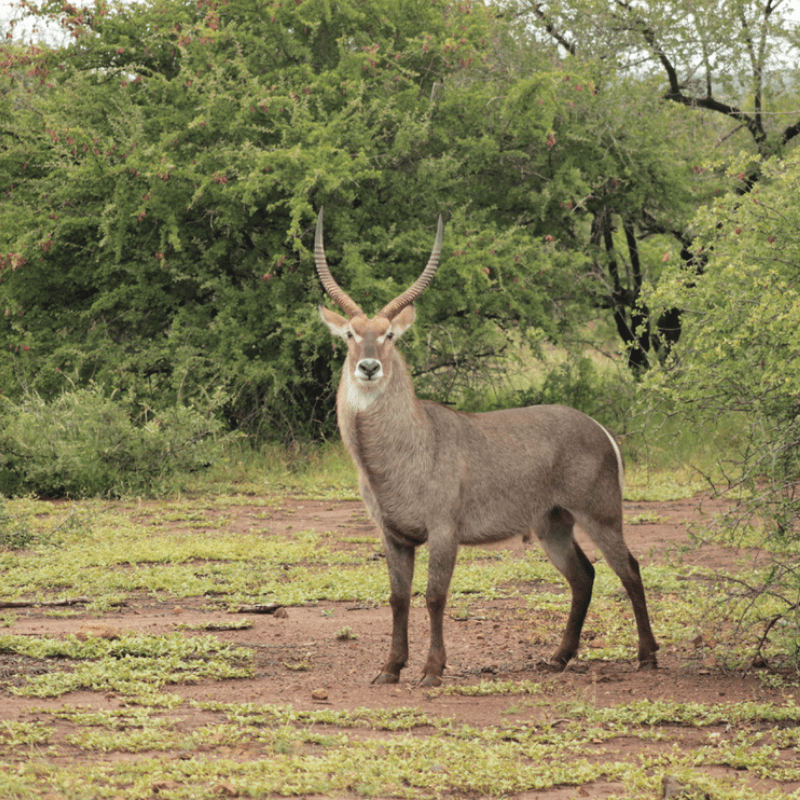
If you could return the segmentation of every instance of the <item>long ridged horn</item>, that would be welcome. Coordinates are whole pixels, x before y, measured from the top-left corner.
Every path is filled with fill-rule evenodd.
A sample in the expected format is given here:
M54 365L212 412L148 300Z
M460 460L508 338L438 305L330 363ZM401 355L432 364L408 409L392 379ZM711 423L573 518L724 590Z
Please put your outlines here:
M331 275L325 256L323 242L323 207L319 211L316 229L314 255L317 272L325 290L331 298L347 315L350 319L363 314L361 308L344 292Z
M443 222L440 214L438 221L437 233L432 253L426 266L422 273L412 286L384 307L378 314L391 320L406 307L414 302L431 281L438 267L443 236Z

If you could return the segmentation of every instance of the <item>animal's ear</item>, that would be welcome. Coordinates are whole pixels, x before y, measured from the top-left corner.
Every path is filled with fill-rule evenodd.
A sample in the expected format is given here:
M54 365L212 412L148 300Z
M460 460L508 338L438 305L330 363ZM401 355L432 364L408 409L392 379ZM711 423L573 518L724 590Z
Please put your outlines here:
M330 310L324 306L320 306L319 309L321 317L333 335L346 340L349 329L349 320Z
M391 320L391 329L396 340L404 334L413 323L415 319L415 309L413 305L408 305L398 314Z

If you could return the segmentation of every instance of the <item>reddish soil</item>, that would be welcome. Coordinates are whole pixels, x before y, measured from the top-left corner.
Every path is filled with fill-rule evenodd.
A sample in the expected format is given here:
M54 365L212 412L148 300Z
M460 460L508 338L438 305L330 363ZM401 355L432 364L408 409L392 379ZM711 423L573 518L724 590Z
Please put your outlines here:
M223 639L255 650L255 675L250 679L169 687L169 691L188 698L234 702L290 704L300 710L327 706L333 708L420 706L429 714L455 718L475 726L508 724L509 720L547 716L549 707L536 703L523 704L520 712L508 712L514 699L507 696L469 697L422 691L414 685L421 672L427 647L428 615L423 607L413 607L410 627L411 657L398 686L372 686L369 681L377 674L388 650L391 621L389 606L367 607L327 602L318 606L286 608L286 615L246 614L255 623L251 629L215 633ZM469 619L462 621L447 617L445 630L448 656L445 684L471 684L487 678L525 680L542 683L553 702L581 697L600 705L614 705L640 698L709 703L733 703L745 700L784 703L792 693L788 689L769 690L755 670L747 674L729 674L702 660L692 642L695 632L688 629L682 646L661 649L658 671L636 671L635 652L627 662L580 661L558 675L543 671L539 663L555 649L567 613L554 620L550 631L524 630L514 601L488 601L476 596L471 603ZM203 610L209 598L197 598L166 606L146 596L135 596L127 605L98 619L83 614L72 618L51 618L41 608L20 609L17 622L3 633L38 635L65 635L106 625L118 631L171 632L180 624L231 623L230 614ZM707 565L726 563L733 555L708 546L681 556L680 549L688 544L687 522L698 515L698 500L682 500L663 503L626 503L626 518L647 515L659 522L626 526L627 543L643 565L651 562L676 563L680 558ZM378 533L365 519L360 502L298 501L286 499L269 523L276 529L342 531L350 538ZM83 692L48 701L15 697L1 686L13 678L14 665L0 656L0 721L26 718L27 709L61 704L117 707L119 698ZM593 785L588 795L573 786L529 793L525 797L552 800L582 796L601 798L622 790L619 785ZM651 746L633 737L615 740L614 749L631 754ZM705 740L709 732L684 729L680 735L681 747L688 748ZM335 634L347 625L358 638L340 641ZM308 672L287 668L307 660L314 665ZM591 611L584 646L591 646ZM503 546L516 549L525 546L517 539ZM241 526L251 510L241 508ZM783 784L788 794L800 786ZM777 785L766 780L762 789Z

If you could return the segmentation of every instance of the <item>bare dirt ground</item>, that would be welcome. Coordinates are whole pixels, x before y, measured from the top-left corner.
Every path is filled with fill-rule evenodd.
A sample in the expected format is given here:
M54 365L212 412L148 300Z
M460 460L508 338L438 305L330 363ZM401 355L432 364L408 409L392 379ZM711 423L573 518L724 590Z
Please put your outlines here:
M429 715L447 717L476 726L504 726L510 719L547 717L549 706L531 703L511 717L509 696L468 697L425 692L415 687L426 655L428 624L425 608L413 607L410 626L411 658L399 685L373 687L369 681L377 674L389 648L390 608L327 603L318 606L288 608L284 617L271 614L246 615L255 622L250 629L215 633L220 639L254 649L255 673L251 679L210 682L168 688L186 698L227 702L291 704L295 709L420 706ZM686 630L686 641L677 647L661 648L658 671L637 671L634 652L627 662L579 661L559 675L542 671L539 663L555 649L567 612L553 619L551 631L528 630L513 601L488 601L476 596L464 621L447 617L445 633L449 659L444 684L473 684L485 679L543 682L554 707L562 699L584 698L596 704L611 706L638 699L730 704L745 700L784 703L792 690L770 689L754 670L747 674L728 674L698 657L693 630ZM82 614L72 618L52 618L38 608L23 609L6 633L57 636L110 626L114 630L167 634L182 624L230 623L230 614L207 610L208 598L196 598L168 605L143 595L129 598L127 605L98 618ZM646 516L658 522L626 526L626 540L641 562L676 563L680 548L688 543L687 522L698 513L698 501L690 499L663 503L626 503L626 517ZM272 521L280 529L343 531L351 538L377 533L365 519L360 502L296 501L286 499ZM0 721L20 719L34 706L83 705L115 708L120 701L116 696L79 691L54 700L19 698L0 687ZM572 786L528 793L524 797L554 800L586 796L600 798L620 792L620 785L593 784L590 793ZM692 563L718 564L732 557L727 552L709 547L691 552ZM0 654L0 686L26 670L36 670ZM689 749L707 738L708 732L687 728L680 733L680 747ZM614 741L615 751L633 753L651 746L639 739L623 737ZM591 608L582 646L589 647L603 633L593 628ZM346 625L358 638L340 640L335 636ZM307 660L314 664L307 672L288 668ZM774 788L777 784L766 780L752 789ZM504 546L515 548L526 546L517 540ZM788 794L800 786L782 784Z

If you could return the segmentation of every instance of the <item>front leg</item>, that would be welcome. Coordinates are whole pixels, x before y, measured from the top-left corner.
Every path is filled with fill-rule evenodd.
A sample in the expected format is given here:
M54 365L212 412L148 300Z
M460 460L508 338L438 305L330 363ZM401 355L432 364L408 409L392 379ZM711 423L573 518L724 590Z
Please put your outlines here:
M390 604L392 611L392 638L389 656L379 675L371 682L377 684L398 683L401 669L406 666L408 655L408 625L415 555L415 547L398 543L389 536L384 534L384 545L391 587Z
M449 587L456 562L458 546L454 538L446 534L438 536L430 535L429 540L429 569L426 601L430 624L430 640L429 651L419 686L437 686L441 684L441 680L446 663L446 654L443 631L443 622Z

